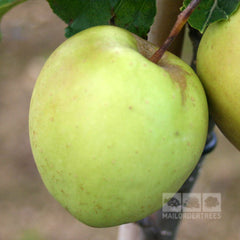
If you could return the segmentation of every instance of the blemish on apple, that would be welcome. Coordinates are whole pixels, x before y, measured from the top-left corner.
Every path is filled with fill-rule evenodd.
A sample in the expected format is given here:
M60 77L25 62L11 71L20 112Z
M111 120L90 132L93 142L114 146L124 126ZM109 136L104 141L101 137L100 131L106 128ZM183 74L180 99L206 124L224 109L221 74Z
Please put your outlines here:
M174 65L169 63L164 59L162 59L161 63L160 61L160 66L161 66L167 71L170 76L172 81L175 83L177 83L180 88L182 97L182 102L184 105L186 99L185 92L187 86L186 75L189 75L189 73L181 68L180 66Z

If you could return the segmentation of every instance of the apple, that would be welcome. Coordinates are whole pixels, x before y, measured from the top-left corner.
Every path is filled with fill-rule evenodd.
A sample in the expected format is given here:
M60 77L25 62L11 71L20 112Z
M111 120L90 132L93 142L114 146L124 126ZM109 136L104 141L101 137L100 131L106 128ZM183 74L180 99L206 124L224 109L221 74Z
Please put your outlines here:
M210 111L217 125L223 133L235 146L240 151L240 8L226 21L222 21L214 23L209 26L201 39L197 55L197 72L204 86L208 98Z
M158 65L147 59L156 51L157 47L123 29L112 26L97 26L83 31L68 39L56 49L46 62L39 76L34 89L31 101L29 119L30 138L33 154L42 179L50 193L74 216L82 222L95 227L107 227L140 220L162 207L162 193L175 193L181 186L193 170L203 150L206 140L208 124L208 108L205 93L199 79L191 68L180 59L167 51Z

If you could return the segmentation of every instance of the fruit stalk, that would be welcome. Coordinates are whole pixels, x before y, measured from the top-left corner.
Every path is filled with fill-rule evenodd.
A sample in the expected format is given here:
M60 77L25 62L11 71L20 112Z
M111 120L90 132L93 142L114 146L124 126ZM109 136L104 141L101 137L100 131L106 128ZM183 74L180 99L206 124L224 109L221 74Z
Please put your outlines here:
M157 46L162 46L162 45L167 38L176 20L176 15L177 17L180 12L180 8L182 5L183 1L181 0L157 0L156 3L157 9L156 16L155 16L153 24L148 34L148 40L152 43ZM173 43L171 45L168 50L172 53L179 57L181 56L182 49L184 36L184 31L181 31L181 32L177 37Z
M186 9L179 14L177 20L172 29L169 35L161 47L153 54L149 60L157 64L162 57L165 52L169 47L175 39L182 29L188 20L193 11L194 11L200 2L202 0L192 0L189 4Z

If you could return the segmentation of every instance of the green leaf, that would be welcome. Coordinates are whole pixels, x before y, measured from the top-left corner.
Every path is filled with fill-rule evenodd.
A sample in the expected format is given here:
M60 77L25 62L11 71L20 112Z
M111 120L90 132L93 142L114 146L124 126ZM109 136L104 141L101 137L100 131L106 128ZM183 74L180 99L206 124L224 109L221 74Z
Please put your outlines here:
M0 0L0 22L4 14L10 10L10 9L18 4L22 3L23 2L27 0ZM1 38L1 32L0 34L0 40Z
M134 33L144 38L146 38L148 32L149 32L150 28L153 23L154 17L156 13L156 5L155 0L132 0L130 1L127 0L123 1L119 1L119 4L115 10L113 20L116 25L125 28Z
M240 5L240 0L202 0L199 5L195 10L190 17L188 22L193 28L197 29L202 33L203 33L207 26L211 23L222 20L229 19L230 16L237 10ZM190 0L184 0L182 10L186 8L186 6L192 1Z
M90 27L98 25L107 25L112 24L126 29L140 36L145 38L153 22L154 17L156 13L156 5L155 0L130 0L132 1L124 0L103 0L99 1L93 0L47 0L54 12L56 14L64 21L69 25L66 29L66 37L70 37L76 33Z

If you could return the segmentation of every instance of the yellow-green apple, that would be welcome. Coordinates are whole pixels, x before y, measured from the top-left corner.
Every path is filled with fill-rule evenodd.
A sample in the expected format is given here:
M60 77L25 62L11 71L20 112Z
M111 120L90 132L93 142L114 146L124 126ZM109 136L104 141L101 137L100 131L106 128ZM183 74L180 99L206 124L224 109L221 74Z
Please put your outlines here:
M205 93L199 79L190 67L181 60L167 51L158 65L147 59L156 51L156 47L125 30L114 26L98 26L83 31L70 38L57 48L47 61L40 74L33 92L30 109L30 137L33 154L38 168L43 180L49 191L69 212L82 222L95 227L107 227L135 221L143 218L162 207L162 193L175 193L187 178L198 161L203 149L206 139L208 123L208 109Z
M204 86L208 98L210 111L217 125L228 139L240 150L240 8L231 16L229 20L217 22L212 24L208 27L201 40L197 56L197 72Z

